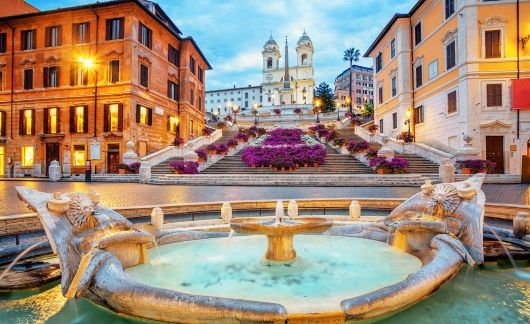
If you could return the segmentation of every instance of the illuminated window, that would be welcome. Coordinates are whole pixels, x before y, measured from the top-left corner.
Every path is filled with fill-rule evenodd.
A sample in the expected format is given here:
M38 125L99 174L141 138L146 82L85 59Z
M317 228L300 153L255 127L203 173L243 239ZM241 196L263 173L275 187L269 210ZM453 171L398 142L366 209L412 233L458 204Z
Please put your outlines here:
M76 166L84 166L85 164L85 146L83 145L73 145L73 165Z
M104 106L104 132L121 132L123 129L122 118L123 109L122 104L117 103Z
M76 113L75 111L76 117L75 116L76 127L76 131L77 133L81 133L85 130L83 129L84 121L84 108L83 106L79 106L77 107L76 108Z
M0 111L0 136L6 136L6 111Z
M25 110L24 113L25 127L24 132L25 130L25 134L30 135L32 134L33 113L33 111L31 110Z
M147 125L152 125L152 109L150 108L144 107L146 106L137 105L136 110L136 122L140 124Z
M109 106L110 120L110 130L113 131L118 131L119 127L119 121L118 123L119 118L118 114L119 112L119 108L117 104L113 104Z
M59 132L58 121L59 123L58 114L58 109L56 108L47 108L49 109L45 109L45 116L44 133L49 134L55 134Z
M174 116L168 116L168 131L175 132L176 132L176 130L178 122L178 117Z
M24 167L29 167L33 166L34 152L34 147L32 146L23 146L22 149L21 153L22 165Z
M147 109L145 107L141 107L140 110L140 123L145 124L147 124Z

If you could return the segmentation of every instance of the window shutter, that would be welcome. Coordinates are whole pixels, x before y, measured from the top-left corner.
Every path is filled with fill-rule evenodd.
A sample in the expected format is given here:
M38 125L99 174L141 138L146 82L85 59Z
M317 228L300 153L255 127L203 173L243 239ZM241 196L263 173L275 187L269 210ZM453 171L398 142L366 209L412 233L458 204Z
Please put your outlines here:
M121 104L118 104L118 131L123 131L123 104L119 103Z
M75 86L76 84L76 66L74 65L73 64L70 68L70 84L71 86Z
M109 132L110 130L110 119L109 117L110 113L109 106L108 104L104 104L104 132Z
M122 39L124 38L124 18L120 18L119 21L119 38Z
M150 108L148 108L148 125L151 126L152 124L152 109Z
M50 27L46 27L45 30L45 47L50 47L51 43L51 32Z
M136 122L139 123L140 123L140 106L138 103L136 106Z
M110 40L111 38L112 19L107 19L106 22L106 37L105 35L106 40Z
M58 26L57 27L58 31L57 32L57 45L60 46L62 45L62 26L60 25Z
M21 39L20 48L21 50L25 50L25 46L27 41L27 33L25 31L21 31Z
M55 67L54 67L56 71L56 85L54 86L59 87L60 87L60 68L61 67L57 66Z
M50 119L49 112L49 108L44 108L43 128L43 132L44 134L48 134L49 132L49 127Z
M57 107L57 133L61 133L61 108L59 107Z
M89 121L88 114L88 106L84 106L83 113L83 131L84 133L88 133L88 119Z
M33 108L31 111L31 135L35 135L35 111Z
M37 31L38 30L34 29L32 31L32 49L35 49L36 47L36 45Z
M20 110L19 113L19 135L24 135L24 123L25 125L24 118L24 110Z
M149 29L148 32L148 46L151 50L152 48L152 30Z
M79 40L78 38L79 32L79 24L74 24L76 23L72 24L72 42L73 44L77 44Z
M171 95L171 81L168 80L167 83L167 97L173 99Z
M6 127L7 123L6 122L6 115L7 115L5 111L2 111L0 112L1 116L1 120L2 122L0 126L1 129L0 136L6 136Z
M44 67L43 70L43 87L48 87L49 72L49 68L48 67Z
M88 43L90 42L90 22L86 22L88 23L84 23L86 24L85 35L85 42Z
M167 130L169 131L170 130L170 126L171 116L168 115L167 120Z
M139 23L138 34L138 42L142 43L143 39L142 40L143 25L140 21Z
M72 106L70 107L69 122L70 133L76 133L75 124L75 108L76 107Z

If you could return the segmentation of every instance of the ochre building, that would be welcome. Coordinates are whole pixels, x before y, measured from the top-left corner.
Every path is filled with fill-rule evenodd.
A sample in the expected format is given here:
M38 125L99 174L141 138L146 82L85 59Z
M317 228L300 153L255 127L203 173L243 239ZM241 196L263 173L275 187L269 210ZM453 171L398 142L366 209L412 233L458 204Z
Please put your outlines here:
M91 159L93 173L116 172L116 165L121 162L128 141L132 141L139 156L144 156L166 147L178 136L188 139L199 136L205 120L204 98L205 71L212 68L193 39L181 36L181 32L156 3L136 0L119 0L74 7L14 15L0 18L0 176L45 176L51 161L56 160L62 165L70 163L72 174L84 172L85 161Z

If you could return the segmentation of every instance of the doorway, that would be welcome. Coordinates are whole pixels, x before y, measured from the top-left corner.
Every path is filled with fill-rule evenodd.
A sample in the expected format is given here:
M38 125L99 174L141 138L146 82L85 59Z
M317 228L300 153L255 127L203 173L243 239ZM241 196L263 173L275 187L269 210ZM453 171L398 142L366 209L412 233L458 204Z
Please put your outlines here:
M4 146L0 146L0 177L6 176L5 175L5 148Z
M120 162L120 145L118 144L108 144L107 151L107 168L108 168L107 172L110 173L117 173L118 171L117 167Z
M494 173L500 174L504 173L504 136L486 136L486 159L494 163L495 163L495 169Z
M55 160L59 162L60 161L59 150L59 143L46 143L46 160L45 173L47 177L48 175L48 170L51 163L51 162Z
M530 140L527 142L526 155L522 155L522 183L526 183L526 184L530 183Z

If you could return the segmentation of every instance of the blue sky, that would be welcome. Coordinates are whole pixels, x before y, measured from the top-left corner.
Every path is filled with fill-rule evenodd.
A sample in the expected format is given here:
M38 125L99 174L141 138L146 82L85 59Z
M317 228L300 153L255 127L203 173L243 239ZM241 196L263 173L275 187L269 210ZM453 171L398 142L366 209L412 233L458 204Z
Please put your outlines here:
M261 51L271 32L283 51L283 44L286 34L289 38L290 63L295 61L295 46L304 29L311 38L315 49L314 58L315 79L317 83L324 81L332 84L336 76L348 66L342 59L344 49L351 47L359 48L363 55L367 48L392 16L395 12L406 13L417 0L234 0L230 1L212 0L158 0L157 2L179 27L185 36L190 35L195 39L214 69L207 72L207 90L236 86L256 85L261 83L262 56ZM96 0L26 0L42 10L90 3ZM371 60L362 58L358 64L372 66Z

